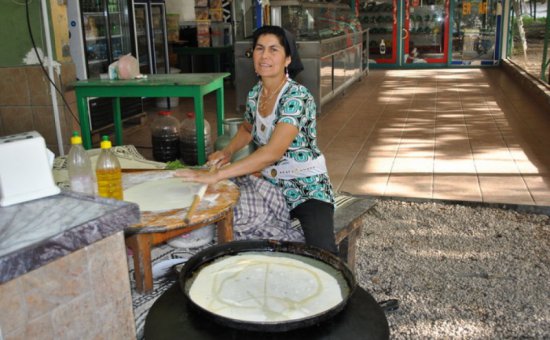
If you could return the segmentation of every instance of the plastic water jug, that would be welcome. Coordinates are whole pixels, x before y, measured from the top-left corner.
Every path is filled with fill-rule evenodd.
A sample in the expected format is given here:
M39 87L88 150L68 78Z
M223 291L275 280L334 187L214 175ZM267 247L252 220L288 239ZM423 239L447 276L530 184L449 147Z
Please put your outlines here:
M195 113L190 111L182 122L180 128L180 157L184 164L189 165L198 165L197 137L196 132ZM204 140L206 153L207 157L213 151L211 140L211 128L209 122L204 119Z
M179 146L180 122L176 118L172 116L170 111L159 111L157 117L153 122L151 126L152 143L153 151L153 157L156 161L165 162L173 161L179 158Z

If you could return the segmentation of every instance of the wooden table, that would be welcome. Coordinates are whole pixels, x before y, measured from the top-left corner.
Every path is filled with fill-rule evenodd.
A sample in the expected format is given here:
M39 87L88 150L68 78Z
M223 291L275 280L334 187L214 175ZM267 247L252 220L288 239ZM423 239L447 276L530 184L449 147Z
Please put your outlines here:
M230 73L196 73L194 74L161 74L147 75L147 79L119 80L93 79L77 81L75 85L76 99L78 108L82 139L84 148L90 149L92 145L91 141L90 122L87 99L91 97L107 97L114 98L113 105L115 136L115 145L122 145L122 124L120 98L125 97L193 97L196 119L198 165L204 164L206 160L204 136L204 95L216 91L217 117L217 129L218 135L223 135L224 103L224 78L228 77Z
M211 224L217 223L218 244L233 240L233 209L237 202L240 195L238 187L230 181L225 180L209 186L206 192L205 196L218 194L217 198L210 203L203 199L187 225L183 220L189 208L154 212L141 212L141 222L125 229L126 243L133 253L135 279L137 292L148 292L152 290L153 284L151 257L151 248L161 244L172 238L182 235Z

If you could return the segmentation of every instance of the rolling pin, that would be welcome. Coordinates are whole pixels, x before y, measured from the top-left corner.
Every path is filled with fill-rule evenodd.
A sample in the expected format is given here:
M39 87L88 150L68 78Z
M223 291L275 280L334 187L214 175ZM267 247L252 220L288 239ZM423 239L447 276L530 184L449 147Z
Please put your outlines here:
M184 223L189 224L191 218L194 212L198 206L206 191L208 186L208 184L203 184L199 189L197 193L194 195L192 203L184 219ZM210 173L214 172L216 170L215 163L210 166L209 173Z
M208 185L204 183L200 188L196 194L194 195L192 203L184 219L185 224L189 224L191 217L199 204L206 191Z

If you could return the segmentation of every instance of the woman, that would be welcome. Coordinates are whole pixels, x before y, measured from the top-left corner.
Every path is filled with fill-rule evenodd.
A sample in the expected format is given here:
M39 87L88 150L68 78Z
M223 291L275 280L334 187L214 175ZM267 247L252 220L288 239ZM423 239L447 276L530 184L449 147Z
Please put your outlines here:
M246 107L245 120L232 140L223 150L215 152L208 157L210 165L218 167L217 171L208 173L190 170L180 170L175 175L190 181L212 184L218 181L261 171L264 178L282 190L292 218L296 218L300 221L307 244L323 248L333 253L337 253L334 235L333 215L334 211L334 197L332 187L327 172L324 158L317 146L316 135L316 107L313 96L306 88L288 77L287 70L292 61L291 52L296 50L292 38L287 36L285 30L277 26L264 26L255 31L253 39L253 60L255 70L260 80L249 93ZM253 140L257 147L256 151L246 157L228 165L232 155Z

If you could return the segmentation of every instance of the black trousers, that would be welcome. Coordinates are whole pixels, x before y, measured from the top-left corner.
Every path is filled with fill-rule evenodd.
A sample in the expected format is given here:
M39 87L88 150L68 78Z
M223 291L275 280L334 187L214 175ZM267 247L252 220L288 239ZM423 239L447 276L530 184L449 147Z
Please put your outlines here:
M305 237L306 244L318 247L329 251L334 254L338 254L338 249L336 245L334 233L334 206L329 203L314 199L310 199L294 208L290 213L291 218L296 218L300 221Z

